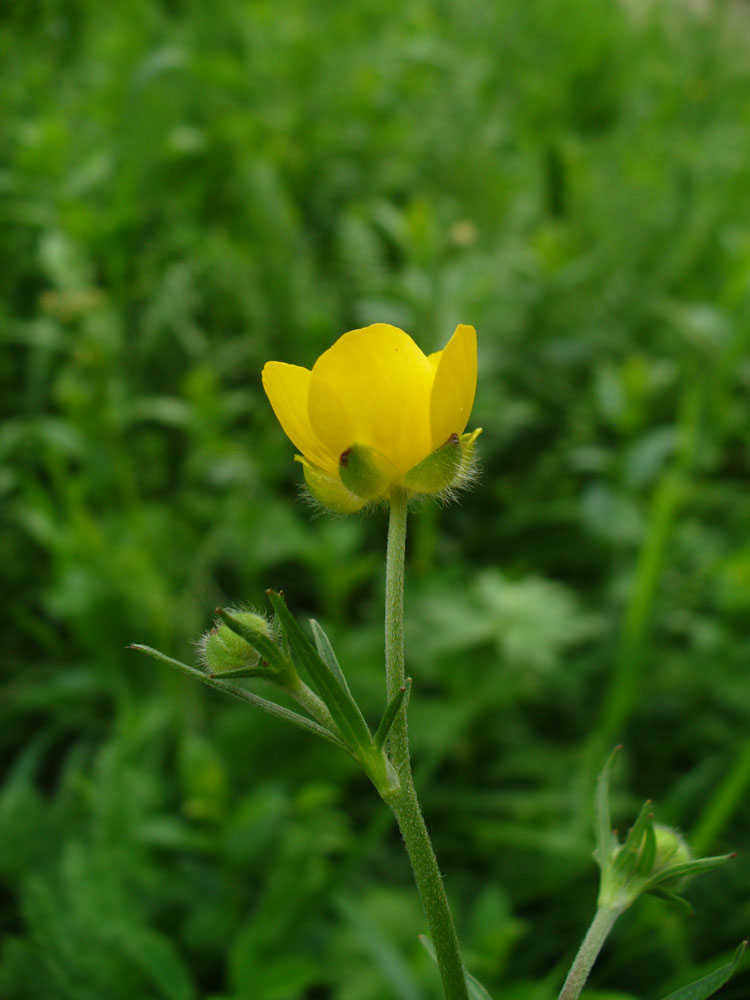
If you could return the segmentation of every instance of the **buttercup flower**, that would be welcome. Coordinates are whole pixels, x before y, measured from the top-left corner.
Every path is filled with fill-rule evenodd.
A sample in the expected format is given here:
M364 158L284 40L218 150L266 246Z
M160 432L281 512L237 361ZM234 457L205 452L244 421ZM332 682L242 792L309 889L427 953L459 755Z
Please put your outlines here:
M345 333L310 369L271 360L263 368L263 386L282 428L301 454L294 457L302 463L308 488L321 503L337 512L355 512L374 499L387 498L395 486L415 494L438 493L458 484L470 473L474 442L480 431L464 434L474 400L477 374L476 332L472 326L459 325L444 350L426 356L408 335L394 326L380 323Z

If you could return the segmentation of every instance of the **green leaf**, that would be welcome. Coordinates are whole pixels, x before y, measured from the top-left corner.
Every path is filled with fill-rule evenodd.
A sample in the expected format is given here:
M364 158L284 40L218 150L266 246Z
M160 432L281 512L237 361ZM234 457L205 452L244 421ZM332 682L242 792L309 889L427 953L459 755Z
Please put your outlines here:
M194 1000L196 993L189 971L182 958L168 939L148 928L124 924L120 933L113 935L118 949L147 977L164 1000Z
M685 878L710 871L735 858L735 854L725 855L699 859L670 867L659 873L649 880L644 887L643 891L651 891L655 887L665 888L676 885Z
M276 703L258 696L232 683L212 677L201 670L178 661L151 647L140 644L131 644L128 648L134 649L175 668L206 685L247 702L271 715L291 723L311 734L317 736L346 749L344 744L338 735L309 719Z
M747 947L748 941L743 941L738 947L732 960L724 965L698 980L667 995L663 1000L705 1000L722 987L731 977L734 973Z
M408 696L412 683L411 678L407 678L405 684L394 696L388 704L385 710L380 723L373 739L375 745L379 750L384 745L394 721L404 701L408 700Z
M687 916L692 916L694 912L692 905L685 899L677 894L664 889L656 888L649 891L653 895L667 902Z
M595 856L600 868L604 868L608 863L616 844L612 828L609 801L609 781L612 768L616 757L621 749L621 745L617 745L612 751L597 780L595 802L596 824L596 845Z
M349 687L329 639L322 627L315 619L308 619L313 633L315 645L319 654L331 671L338 679L342 687L350 694Z
M470 973L464 968L467 988L470 1000L492 1000L491 996L481 983ZM437 965L437 958L433 944L430 938L425 935L419 935L419 940L427 952Z
M263 676L262 670L260 671L255 667L238 667L238 668L227 670L214 670L210 671L209 676L218 679L239 679ZM267 673L265 678L271 679Z
M332 671L302 630L280 594L269 590L269 597L281 625L293 649L309 675L318 693L328 708L345 742L352 751L370 751L372 747L372 738L366 722L348 688L342 686L336 672Z
M335 903L378 969L391 990L394 1000L422 1000L424 994L416 980L412 970L389 934L384 932L365 906L354 896L343 895L335 899Z

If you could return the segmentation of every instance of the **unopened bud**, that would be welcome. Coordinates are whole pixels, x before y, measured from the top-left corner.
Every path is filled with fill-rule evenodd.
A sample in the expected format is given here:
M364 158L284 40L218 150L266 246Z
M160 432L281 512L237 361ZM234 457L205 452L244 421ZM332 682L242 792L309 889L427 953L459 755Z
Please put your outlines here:
M658 873L668 868L688 863L693 860L691 850L682 835L674 829L660 824L654 824L654 831L656 842L656 853L652 869L652 874Z
M248 676L261 672L258 668L261 658L257 649L223 622L219 622L210 631L204 634L199 643L199 654L207 671L213 675L232 674L236 676L238 671L247 672ZM248 629L268 638L272 638L271 626L265 617L250 611L234 610L231 614Z

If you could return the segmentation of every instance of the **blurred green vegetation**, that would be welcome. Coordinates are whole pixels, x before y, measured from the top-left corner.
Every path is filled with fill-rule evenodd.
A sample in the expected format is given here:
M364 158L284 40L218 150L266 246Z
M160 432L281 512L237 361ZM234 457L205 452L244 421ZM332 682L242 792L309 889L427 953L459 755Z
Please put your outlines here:
M323 621L371 720L382 710L382 560L385 518L319 519L297 498L300 471L260 389L259 369L269 357L308 365L344 330L378 320L396 322L432 351L463 321L480 331L480 381L473 425L482 425L483 482L456 507L426 506L411 519L407 615L417 778L470 967L498 1000L552 1000L592 913L596 890L589 799L592 778L613 743L625 742L613 813L624 828L645 796L705 854L739 849L739 860L693 885L694 921L643 900L619 924L593 976L590 1000L650 1000L713 966L748 932L750 797L750 468L748 461L750 362L750 13L745 5L575 0L316 4L310 1L11 0L3 13L0 156L0 543L5 687L0 707L0 995L6 1000L302 1000L428 1000L438 995L437 975L416 940L425 926L392 820L345 755L137 658L125 645L143 641L187 660L218 602L261 604L266 586L283 586L292 608ZM724 988L726 1000L748 996L747 972Z

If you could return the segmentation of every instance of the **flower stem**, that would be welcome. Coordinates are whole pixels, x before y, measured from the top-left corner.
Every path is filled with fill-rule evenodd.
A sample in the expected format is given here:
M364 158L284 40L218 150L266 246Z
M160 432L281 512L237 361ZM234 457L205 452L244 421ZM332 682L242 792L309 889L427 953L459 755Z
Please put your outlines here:
M419 803L411 770L406 710L402 707L395 718L390 733L390 758L399 780L398 788L383 795L395 814L409 857L428 922L442 980L446 1000L468 1000L466 981L459 945L441 875ZM404 566L407 516L407 496L404 490L394 489L391 496L386 568L385 641L387 697L391 700L405 684L403 620Z
M602 947L615 922L623 911L623 907L617 906L600 906L597 910L594 918L580 947L557 1000L577 1000L585 984Z
M303 708L320 724L338 736L340 736L338 729L325 703L303 681L299 680L296 686L288 688L289 692L294 699Z

